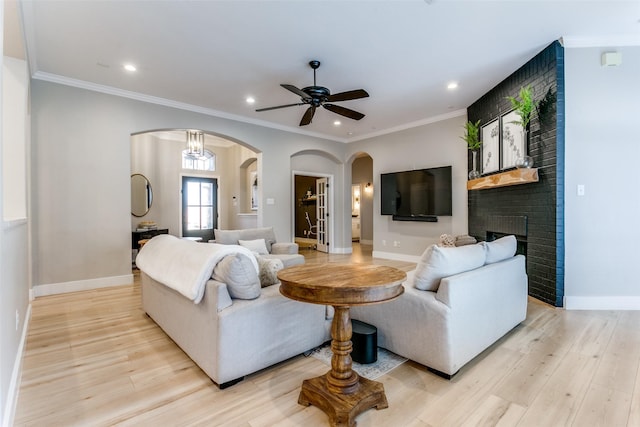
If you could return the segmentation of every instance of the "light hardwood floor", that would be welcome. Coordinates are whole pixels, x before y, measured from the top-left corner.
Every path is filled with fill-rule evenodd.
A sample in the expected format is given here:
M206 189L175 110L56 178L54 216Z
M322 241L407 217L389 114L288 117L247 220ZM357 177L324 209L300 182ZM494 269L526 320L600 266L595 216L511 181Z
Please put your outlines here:
M221 392L208 378L141 310L139 283L124 286L38 298L33 303L15 424L19 426L192 426L328 426L326 415L316 408L297 405L297 398L302 380L325 373L329 368L314 358L299 356L249 376L240 383ZM358 426L640 426L640 311L564 311L530 299L527 320L467 365L449 382L429 372L422 366L409 361L379 379L384 385L389 403L389 409L368 411L357 418ZM414 268L413 264L371 258L371 249L354 244L354 255L325 255L312 250L301 250L309 262L364 262L395 266L406 271Z

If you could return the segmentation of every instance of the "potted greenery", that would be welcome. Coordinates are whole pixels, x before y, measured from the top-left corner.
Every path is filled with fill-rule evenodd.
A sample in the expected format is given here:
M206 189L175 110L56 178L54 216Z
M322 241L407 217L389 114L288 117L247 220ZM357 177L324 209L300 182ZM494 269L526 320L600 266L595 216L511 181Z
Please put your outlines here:
M465 130L465 134L460 138L464 140L467 144L468 149L472 152L473 167L468 176L470 180L475 179L480 177L480 174L477 170L477 151L481 146L481 142L479 139L479 128L480 120L475 122L467 121L464 126Z
M520 121L513 121L513 123L521 126L525 152L523 156L516 159L516 167L533 167L533 159L527 154L529 143L528 136L529 126L533 112L537 107L537 102L534 101L531 87L528 85L521 88L517 98L509 96L506 97L510 102L516 114L520 117Z
M520 121L512 122L518 124L526 131L527 131L533 112L538 104L533 99L533 94L530 85L520 88L518 98L509 96L506 97L510 102L513 108L520 117Z

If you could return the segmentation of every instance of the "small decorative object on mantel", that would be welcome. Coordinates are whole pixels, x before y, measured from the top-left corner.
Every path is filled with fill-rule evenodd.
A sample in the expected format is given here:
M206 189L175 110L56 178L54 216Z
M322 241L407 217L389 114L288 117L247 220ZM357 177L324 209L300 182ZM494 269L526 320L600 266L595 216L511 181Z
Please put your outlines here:
M480 119L474 123L469 120L465 125L465 134L461 137L467 144L468 149L472 152L472 169L468 175L469 180L480 178L480 174L477 169L477 154L481 144L479 140L479 129Z
M528 155L528 148L529 142L528 137L529 125L533 113L537 106L537 102L533 98L533 94L530 85L520 88L518 98L509 96L506 97L510 102L516 114L520 117L520 121L513 121L509 122L520 126L520 131L522 135L522 140L524 144L524 150L522 154L515 159L515 166L519 168L531 168L533 165L533 161L532 157Z

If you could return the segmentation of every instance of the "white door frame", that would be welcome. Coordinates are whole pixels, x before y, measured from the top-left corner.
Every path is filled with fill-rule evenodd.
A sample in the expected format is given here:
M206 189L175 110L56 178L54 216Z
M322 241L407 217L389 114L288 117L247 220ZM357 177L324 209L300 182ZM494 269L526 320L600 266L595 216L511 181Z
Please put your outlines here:
M298 175L315 177L320 178L327 178L329 183L327 201L329 205L329 209L327 209L327 213L329 216L327 223L328 228L327 239L329 243L328 253L337 253L336 251L334 223L335 219L335 206L334 199L335 179L333 174L325 174L314 172L309 172L297 170L292 170L291 181L291 193L290 200L292 201L291 206L291 235L295 240L295 213L296 209L295 190L295 176Z

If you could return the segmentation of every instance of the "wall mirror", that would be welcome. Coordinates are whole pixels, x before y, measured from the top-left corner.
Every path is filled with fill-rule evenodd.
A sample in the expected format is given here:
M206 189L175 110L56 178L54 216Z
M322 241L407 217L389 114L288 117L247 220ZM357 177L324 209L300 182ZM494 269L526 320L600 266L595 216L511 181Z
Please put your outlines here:
M153 198L152 188L148 179L143 174L131 174L131 214L136 217L141 217L147 214L152 204Z

